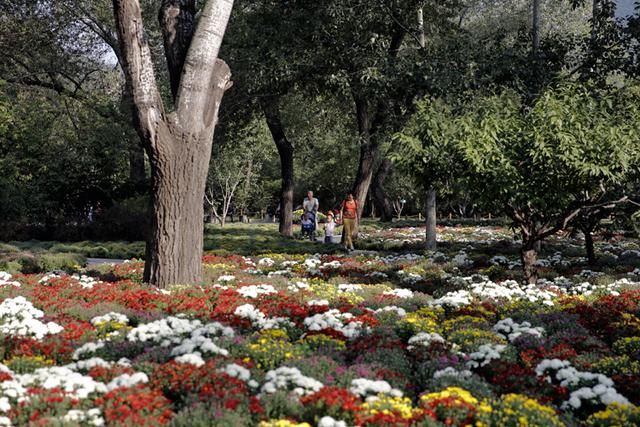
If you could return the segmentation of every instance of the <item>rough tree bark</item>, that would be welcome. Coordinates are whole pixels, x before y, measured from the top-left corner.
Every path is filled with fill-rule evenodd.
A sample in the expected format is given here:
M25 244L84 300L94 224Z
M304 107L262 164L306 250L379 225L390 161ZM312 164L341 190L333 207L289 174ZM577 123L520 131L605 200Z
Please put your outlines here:
M390 160L385 158L379 167L373 179L371 190L372 194L372 212L374 211L374 207L377 207L376 211L379 212L381 221L386 222L391 222L393 217L393 213L390 201L386 196L386 192L384 187L384 183L387 178L392 172L393 164Z
M595 254L594 241L592 233L592 230L588 229L583 229L582 231L584 235L585 241L585 247L587 255L588 263L590 266L594 266L597 260Z
M174 100L175 112L166 113L157 87L150 50L144 31L139 0L113 0L114 10L126 77L132 89L136 128L145 146L151 165L153 189L152 198L152 229L147 248L144 277L148 283L161 287L177 284L199 283L202 279L203 219L203 201L214 130L222 96L231 84L229 67L217 57L233 4L233 0L209 0L203 8L199 23L184 59L179 86ZM179 21L175 21L174 30L179 32Z
M535 248L536 240L529 240L524 242L523 243L520 253L524 276L527 283L531 284L535 284L538 279L538 273L537 269L535 265L537 258L537 252Z
M532 5L532 49L533 57L537 60L539 54L540 42L540 15L541 9L540 0L533 0Z
M376 162L380 145L380 130L388 120L389 114L389 100L377 99L371 97L356 90L357 84L353 84L352 89L352 95L354 100L360 150L359 165L352 192L358 204L358 218L361 218L364 207L373 176L373 168ZM404 27L396 25L395 32L391 38L388 50L388 61L391 65L395 61L406 32ZM353 234L357 234L357 224Z
M280 197L280 208L279 231L281 235L288 237L293 237L293 203L294 181L294 147L288 139L284 130L280 115L279 100L277 97L264 97L261 102L262 108L267 124L277 148L279 154L281 166L281 177L282 183Z
M435 250L437 246L437 235L436 226L437 220L436 197L436 191L433 187L429 187L426 194L426 210L425 214L426 222L426 250Z

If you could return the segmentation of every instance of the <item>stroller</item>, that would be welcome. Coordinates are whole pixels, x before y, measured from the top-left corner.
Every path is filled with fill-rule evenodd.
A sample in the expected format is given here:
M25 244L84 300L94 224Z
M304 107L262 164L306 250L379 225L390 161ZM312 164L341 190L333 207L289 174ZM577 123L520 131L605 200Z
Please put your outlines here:
M303 239L308 238L312 241L314 241L316 236L316 216L314 212L307 212L302 216L301 223L301 238Z

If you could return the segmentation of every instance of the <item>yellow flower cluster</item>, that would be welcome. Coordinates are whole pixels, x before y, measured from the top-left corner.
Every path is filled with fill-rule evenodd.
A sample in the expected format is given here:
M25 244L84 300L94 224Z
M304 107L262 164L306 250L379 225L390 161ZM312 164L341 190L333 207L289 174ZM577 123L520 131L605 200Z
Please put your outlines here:
M463 351L468 352L477 351L478 347L484 344L507 344L507 341L502 337L492 331L474 328L470 328L466 329L460 329L451 332L448 337L449 341L460 346Z
M341 351L345 349L346 345L344 341L337 339L327 335L321 334L315 335L309 335L304 338L303 341L306 344L312 349L325 348L323 349L329 348Z
M256 363L257 368L272 369L278 366L286 360L303 356L303 349L295 345L288 341L288 337L286 332L281 330L263 330L258 336L256 340L247 346L247 356Z
M456 330L463 328L467 328L471 327L477 329L488 328L489 326L488 322L485 319L468 315L460 316L446 320L443 324L443 329L445 333L449 333Z
M618 374L627 375L640 375L640 362L632 359L626 355L621 356L605 357L601 359L593 364L591 370L597 372L602 373L609 376Z
M312 427L311 425L305 422L299 423L285 419L281 419L277 420L261 421L258 427Z
M443 314L442 308L422 308L414 312L408 313L403 319L398 322L398 326L402 329L408 329L412 335L420 332L433 333L437 333L441 332L440 323L440 319Z
M10 370L16 373L29 373L35 371L36 369L54 365L56 361L40 356L16 356L2 362L7 366Z
M387 415L391 415L395 414L404 419L410 419L422 413L422 410L418 408L414 408L410 399L406 397L393 397L385 395L379 395L377 399L362 404L361 407L364 411L372 415L375 415L381 413Z
M626 337L618 339L613 345L613 349L615 353L622 355L634 355L640 353L640 336L635 336L631 337Z
M629 403L628 405L617 403L612 404L608 405L606 409L595 413L588 417L586 421L586 426L601 427L635 426L640 425L640 408Z
M214 270L231 270L236 268L232 265L230 265L222 263L219 263L215 264L204 264L205 268L211 269Z
M439 392L435 392L422 395L419 399L424 402L428 402L434 400L439 400L449 398L454 398L474 406L478 404L479 401L468 391L460 387L451 386Z
M120 335L123 329L125 333L132 328L125 322L109 321L105 321L103 322L99 322L95 324L97 336L100 338L107 338L116 335Z
M320 281L313 281L310 285L310 289L316 297L315 299L325 299L331 302L338 300L343 300L350 304L356 305L364 301L363 297L355 292L339 292L337 285Z
M478 416L480 423L484 426L504 426L527 427L562 427L564 424L557 415L555 409L541 404L535 400L523 395L515 394L509 394L504 396L499 400L494 401L492 406L493 410L490 412L480 412Z

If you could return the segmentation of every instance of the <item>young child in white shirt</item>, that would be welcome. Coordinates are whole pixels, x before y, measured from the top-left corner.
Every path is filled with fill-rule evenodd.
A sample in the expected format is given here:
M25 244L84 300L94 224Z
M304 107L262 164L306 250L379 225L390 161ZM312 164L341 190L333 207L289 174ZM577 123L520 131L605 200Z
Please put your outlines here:
M334 220L334 216L332 212L330 211L327 216L326 222L324 226L325 234L325 243L333 243L333 240L334 232L336 224Z

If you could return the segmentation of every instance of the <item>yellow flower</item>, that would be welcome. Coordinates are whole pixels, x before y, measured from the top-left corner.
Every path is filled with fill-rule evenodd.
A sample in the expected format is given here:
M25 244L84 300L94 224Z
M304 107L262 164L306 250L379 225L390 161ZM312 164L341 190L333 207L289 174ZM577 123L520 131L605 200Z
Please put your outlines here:
M312 427L311 425L305 422L301 423L297 423L286 419L281 419L277 420L261 421L258 427Z
M471 405L475 405L478 404L478 400L468 391L462 388L453 386L447 388L444 390L439 392L429 393L421 396L421 401L426 401L437 400L452 397L460 400Z
M404 419L410 419L417 415L421 414L422 410L418 408L414 408L410 399L406 397L393 397L385 395L379 395L377 399L372 401L363 403L361 407L363 410L373 415L380 413L387 415L397 414Z

